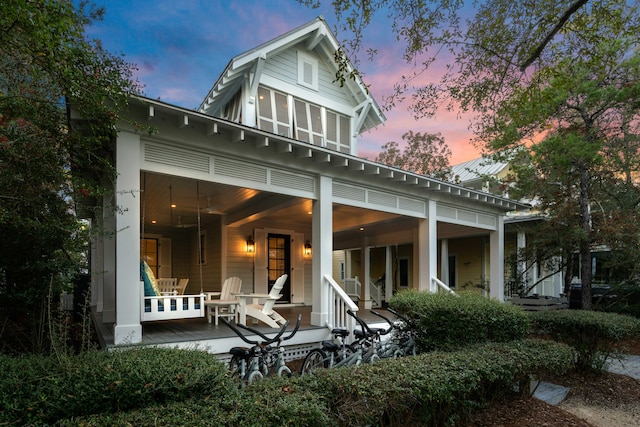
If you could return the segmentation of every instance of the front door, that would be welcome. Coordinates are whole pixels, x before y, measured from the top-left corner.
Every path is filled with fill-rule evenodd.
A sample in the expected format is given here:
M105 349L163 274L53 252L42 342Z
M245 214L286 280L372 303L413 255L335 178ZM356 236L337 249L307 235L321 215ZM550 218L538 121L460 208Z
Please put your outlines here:
M291 287L290 282L291 274L290 267L291 261L290 244L291 240L289 235L275 234L270 233L267 240L268 246L268 289L270 290L277 279L283 274L289 275L281 292L282 296L277 303L289 303L291 300Z

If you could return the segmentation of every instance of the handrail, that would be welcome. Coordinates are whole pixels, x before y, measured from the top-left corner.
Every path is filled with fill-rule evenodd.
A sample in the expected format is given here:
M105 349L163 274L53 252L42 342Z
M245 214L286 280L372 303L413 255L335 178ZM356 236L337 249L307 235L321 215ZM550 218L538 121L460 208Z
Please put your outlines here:
M355 320L347 314L348 309L354 312L358 312L358 307L349 296L335 280L328 274L324 275L323 286L328 287L328 298L329 302L328 309L328 317L326 325L329 329L340 328L344 328L351 332L355 327Z
M370 279L369 281L369 285L370 297L374 302L375 300L375 305L379 307L382 305L382 286L378 285L378 283Z
M433 283L446 292L451 294L454 295L458 296L452 289L443 282L438 279L439 278L433 277L432 279Z

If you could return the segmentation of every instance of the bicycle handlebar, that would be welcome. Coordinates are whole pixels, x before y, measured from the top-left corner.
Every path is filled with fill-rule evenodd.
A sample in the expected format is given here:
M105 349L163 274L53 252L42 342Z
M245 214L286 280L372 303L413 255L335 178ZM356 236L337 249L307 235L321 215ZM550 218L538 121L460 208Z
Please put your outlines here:
M290 321L286 321L282 326L274 338L269 338L260 332L250 327L243 325L239 324L235 325L220 316L220 320L234 331L241 339L249 344L254 345L266 345L271 344L279 340L285 331ZM236 326L239 326L259 336L265 340L262 342L249 340Z
M299 314L297 320L295 328L292 331L288 336L282 339L282 341L284 341L288 340L293 337L298 330L301 322L302 314Z
M371 336L376 335L376 332L372 331L366 323L360 318L350 309L349 310L348 308L347 313L355 319L361 327L363 331L367 333L367 335Z
M391 330L393 330L395 326L394 326L393 322L383 315L373 310L370 310L371 313L383 319L390 325L389 328L379 333L382 335L385 335L391 332Z
M409 323L408 319L404 316L389 307L387 307L387 310L402 320L406 323Z

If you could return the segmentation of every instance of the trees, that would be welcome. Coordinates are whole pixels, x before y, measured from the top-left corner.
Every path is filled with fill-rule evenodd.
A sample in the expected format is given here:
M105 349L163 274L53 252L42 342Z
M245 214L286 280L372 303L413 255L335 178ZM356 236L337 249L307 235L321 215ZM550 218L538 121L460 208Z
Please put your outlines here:
M105 185L114 178L111 148L114 125L120 110L126 106L128 95L138 91L137 85L131 78L132 67L120 58L105 52L98 41L85 41L83 28L93 19L99 19L104 10L93 8L83 0L76 9L69 0L51 0L39 2L20 0L6 0L0 13L0 233L0 320L4 326L0 329L1 343L23 344L23 350L47 350L51 330L45 320L45 311L56 303L61 290L71 291L75 276L86 266L87 228L77 213L87 198L100 196ZM70 122L72 111L84 120Z
M413 90L415 113L422 116L434 115L439 105L474 111L478 118L473 124L479 147L502 160L527 159L516 167L515 179L521 195L533 196L550 219L545 225L546 232L553 230L560 238L554 249L566 255L579 251L584 307L590 308L591 266L590 250L602 243L623 251L622 259L633 260L630 265L638 265L637 243L640 230L637 220L639 209L637 165L640 157L638 149L640 98L640 42L637 36L640 29L640 13L636 4L623 0L593 0L520 2L489 0L479 5L473 18L463 23L464 1L386 2L369 0L355 3L344 1L334 2L338 15L346 18L343 27L356 33L349 47L356 51L361 48L363 28L371 22L374 15L384 8L393 23L391 28L406 45L405 58L419 64L415 73L398 83L396 97ZM411 87L411 78L433 63L437 50L448 52L453 57L441 79L424 87Z
M398 144L394 141L386 143L382 148L382 152L376 157L376 161L400 168L409 171L424 175L435 177L441 179L447 179L450 172L449 161L451 153L440 134L416 133L410 131L401 136L406 143L405 150L401 151Z

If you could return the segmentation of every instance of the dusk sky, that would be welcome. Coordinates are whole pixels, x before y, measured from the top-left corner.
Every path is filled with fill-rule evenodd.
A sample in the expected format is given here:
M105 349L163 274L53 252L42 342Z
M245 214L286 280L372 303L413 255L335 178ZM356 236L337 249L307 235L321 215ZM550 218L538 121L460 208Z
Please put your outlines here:
M124 54L126 61L137 65L136 77L144 86L145 96L187 108L196 109L231 58L322 15L332 29L336 22L329 0L324 0L322 9L312 9L298 4L297 0L240 0L236 1L198 0L96 0L97 4L106 5L106 19L87 28L88 37L100 39L107 50L114 54ZM440 112L435 119L415 120L405 105L398 105L391 111L384 111L388 121L384 125L362 135L359 144L359 155L373 160L384 144L389 141L402 142L401 135L410 130L414 132L441 133L453 153L451 165L479 157L478 151L469 143L472 136L468 129L468 120L457 118L457 113ZM381 106L384 97L392 93L393 85L401 75L412 73L401 57L404 46L397 44L382 13L365 36L364 44L379 50L373 63L362 57L360 67L374 97ZM429 76L437 78L436 68Z

